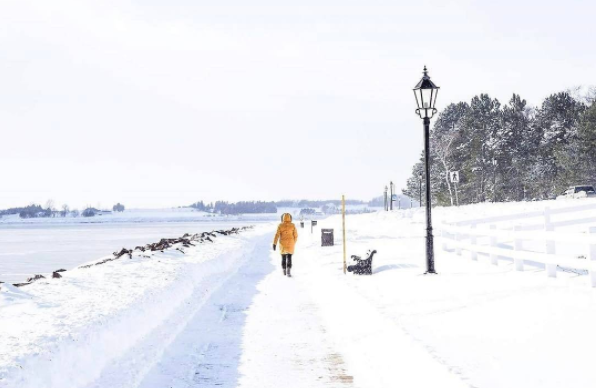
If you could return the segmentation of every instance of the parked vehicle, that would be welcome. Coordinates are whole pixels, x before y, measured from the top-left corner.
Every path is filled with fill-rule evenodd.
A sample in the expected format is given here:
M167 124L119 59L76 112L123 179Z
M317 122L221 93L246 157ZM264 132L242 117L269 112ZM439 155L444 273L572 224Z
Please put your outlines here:
M566 191L557 197L557 199L576 199L596 197L596 191L593 186L589 185L582 185L580 186L573 186L569 187Z

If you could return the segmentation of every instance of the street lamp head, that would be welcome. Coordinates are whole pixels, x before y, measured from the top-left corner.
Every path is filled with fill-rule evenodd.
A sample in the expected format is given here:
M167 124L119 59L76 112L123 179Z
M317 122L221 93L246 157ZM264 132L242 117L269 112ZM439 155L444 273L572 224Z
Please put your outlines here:
M428 75L428 71L425 65L422 79L418 83L413 90L415 95L418 108L416 109L416 113L422 118L431 118L437 111L435 107L436 100L438 93L439 87L433 83Z

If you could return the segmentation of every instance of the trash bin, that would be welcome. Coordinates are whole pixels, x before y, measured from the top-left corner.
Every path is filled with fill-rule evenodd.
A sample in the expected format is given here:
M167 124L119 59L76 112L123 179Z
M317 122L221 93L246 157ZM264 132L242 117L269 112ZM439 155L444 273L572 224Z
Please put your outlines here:
M321 240L322 246L333 246L334 244L334 230L332 229L321 229Z

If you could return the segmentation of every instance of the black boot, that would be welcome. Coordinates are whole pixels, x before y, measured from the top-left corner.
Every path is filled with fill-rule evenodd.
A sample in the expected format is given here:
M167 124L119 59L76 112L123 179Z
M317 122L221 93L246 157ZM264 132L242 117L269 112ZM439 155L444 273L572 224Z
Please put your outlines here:
M291 267L288 267L287 270L287 276L290 277L291 277Z
M285 277L286 275L286 268L283 268L283 273Z

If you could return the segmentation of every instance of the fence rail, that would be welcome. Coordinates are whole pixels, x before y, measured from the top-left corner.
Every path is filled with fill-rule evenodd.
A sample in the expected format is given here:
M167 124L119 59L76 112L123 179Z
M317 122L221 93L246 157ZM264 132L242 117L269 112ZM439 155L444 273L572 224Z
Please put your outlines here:
M584 217L552 222L552 215L565 215L596 210L596 204L590 204L556 209L545 208L544 211L537 211L462 221L451 224L443 224L439 226L442 239L442 247L445 251L452 247L457 255L462 255L462 251L466 251L472 260L478 260L479 253L488 255L492 264L498 265L500 259L506 258L512 260L516 271L523 271L526 261L538 262L545 265L547 277L557 277L557 266L589 271L590 285L596 288L596 227L590 225L581 232L556 231L558 227L596 223L596 217ZM557 242L579 244L584 252L583 259L556 252ZM496 223L506 221L519 221L542 217L541 224L516 225L511 229L498 229ZM542 247L541 253L523 248L526 241ZM488 240L488 244L479 244L480 239ZM509 248L502 246L506 243L510 244ZM488 228L479 226L488 224Z

